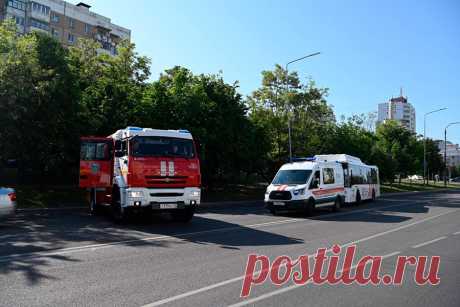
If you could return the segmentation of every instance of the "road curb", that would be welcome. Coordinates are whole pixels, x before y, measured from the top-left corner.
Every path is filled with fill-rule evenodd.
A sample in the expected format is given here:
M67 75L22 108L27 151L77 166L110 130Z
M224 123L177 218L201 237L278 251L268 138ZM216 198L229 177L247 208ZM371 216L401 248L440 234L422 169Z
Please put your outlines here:
M255 206L259 205L264 206L264 200L243 200L241 201L234 201L212 202L204 202L199 205L198 210L203 209L219 208L238 207ZM380 198L389 198L402 196L419 195L434 193L451 192L460 192L460 189L438 189L440 190L418 191L399 192L393 193L383 193ZM86 209L86 206L71 206L73 207L39 208L22 208L15 210L18 212L51 211L70 210Z
M211 208L222 208L238 206L245 206L243 205L251 206L260 204L263 205L263 200L244 200L242 201L235 201L213 202L204 202L199 205L198 210L202 208L204 209ZM15 211L19 212L23 212L46 211L50 211L71 210L86 209L88 206L73 206L69 207L55 207L33 208L20 208Z

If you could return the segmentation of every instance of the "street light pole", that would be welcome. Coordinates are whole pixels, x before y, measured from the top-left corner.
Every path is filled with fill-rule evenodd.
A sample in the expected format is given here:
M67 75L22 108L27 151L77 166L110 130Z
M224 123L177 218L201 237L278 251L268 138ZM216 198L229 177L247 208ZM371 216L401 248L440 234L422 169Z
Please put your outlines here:
M447 187L447 175L448 171L447 160L447 130L450 126L460 124L460 122L451 122L453 123L449 123L445 128L444 135L445 136L444 141L444 180L444 186Z
M289 78L288 68L290 64L303 60L310 57L315 56L320 54L320 52L316 52L291 61L286 64L285 66L286 76L285 80L286 84L286 103L288 110L288 129L289 149L289 162L292 162L292 149L291 130L291 124L290 109L288 97L289 86L289 82L288 78Z
M423 165L423 172L424 184L427 184L428 182L427 178L426 177L427 168L426 153L426 119L428 115L437 112L442 111L448 109L446 108L442 108L440 109L434 110L424 114L424 157L423 155L424 160Z

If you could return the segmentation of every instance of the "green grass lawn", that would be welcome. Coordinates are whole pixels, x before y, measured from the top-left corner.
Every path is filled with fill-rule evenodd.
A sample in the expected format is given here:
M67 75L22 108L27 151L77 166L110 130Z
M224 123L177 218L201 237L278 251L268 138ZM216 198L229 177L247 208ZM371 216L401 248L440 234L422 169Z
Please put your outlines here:
M400 183L396 182L392 184L382 184L381 188L381 192L384 193L406 192L411 191L427 191L441 189L445 188L443 182L436 182L430 181L429 184L425 185L421 182L411 182L407 180L404 180ZM448 189L460 189L460 184L456 184L448 183L447 186Z

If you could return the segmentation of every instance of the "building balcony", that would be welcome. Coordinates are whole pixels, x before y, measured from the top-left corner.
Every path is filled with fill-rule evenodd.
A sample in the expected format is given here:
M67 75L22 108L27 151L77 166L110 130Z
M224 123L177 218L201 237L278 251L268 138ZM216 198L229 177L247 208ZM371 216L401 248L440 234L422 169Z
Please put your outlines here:
M32 26L32 25L28 27L28 32L36 31L37 32L49 34L50 33L49 30L48 30L34 26Z
M50 22L50 14L45 15L40 12L35 11L31 10L29 15L30 17L38 20L41 21L48 23Z

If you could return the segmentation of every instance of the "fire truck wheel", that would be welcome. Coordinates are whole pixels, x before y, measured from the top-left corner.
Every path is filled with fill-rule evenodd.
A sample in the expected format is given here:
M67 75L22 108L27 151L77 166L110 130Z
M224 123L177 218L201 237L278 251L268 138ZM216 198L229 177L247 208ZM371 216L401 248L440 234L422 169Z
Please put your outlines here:
M304 209L304 213L308 216L310 216L314 214L315 210L315 203L314 199L310 198L306 205L305 205Z
M335 212L339 211L342 205L342 198L339 196L337 196L334 202L334 204L333 211Z
M102 209L100 205L96 202L94 190L92 190L91 189L90 194L89 211L91 215L99 215L102 213Z
M188 209L184 209L177 212L172 213L172 216L174 220L179 222L186 223L190 222L194 215L195 210L193 209L195 208L186 208Z
M112 196L112 203L111 205L112 217L115 223L121 223L125 222L126 218L126 214L122 208L120 201L120 192L118 187L114 187L113 189Z

